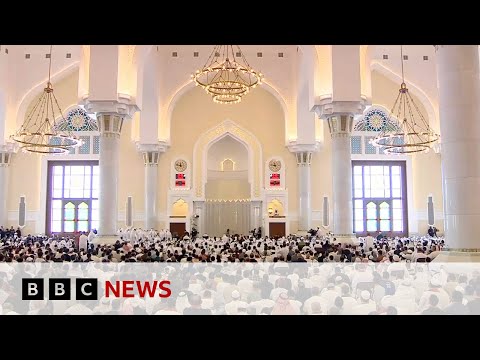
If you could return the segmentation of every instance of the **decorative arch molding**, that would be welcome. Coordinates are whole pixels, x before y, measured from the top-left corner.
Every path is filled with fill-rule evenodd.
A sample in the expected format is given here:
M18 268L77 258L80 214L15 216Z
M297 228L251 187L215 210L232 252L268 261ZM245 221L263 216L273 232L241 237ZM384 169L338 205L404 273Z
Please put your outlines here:
M29 90L25 94L20 101L18 107L16 119L16 123L15 127L23 123L25 116L27 108L36 97L43 92L48 78L46 78L40 82ZM79 70L79 66L80 62L77 61L62 69L56 73L51 76L51 83L59 82L73 73Z
M363 115L358 118L355 122L354 131L365 131L380 132L386 130L393 131L391 130L400 131L401 129L401 125L399 121L389 113L391 112L388 109L381 105L374 104L364 110Z
M63 118L60 116L57 117L56 122L56 129L62 131L66 130L69 131L78 131L95 132L99 132L98 124L96 118L95 118L88 114L84 108L78 105L71 105L64 111ZM74 121L77 117L84 122Z
M172 95L164 106L161 107L165 109L159 119L160 123L158 127L159 131L161 131L161 129L165 129L165 133L161 134L161 133L158 134L159 138L168 142L170 142L170 136L171 122L173 111L177 103L182 96L190 90L194 88L195 86L193 82L189 80L178 88ZM278 90L267 81L264 80L262 83L262 87L271 93L277 100L281 106L284 114L284 122L285 134L288 134L288 121L290 113L289 108L285 99Z
M209 150L212 145L226 136L230 136L241 143L247 148L249 168L248 175L249 182L251 186L251 200L260 199L262 194L261 188L262 170L262 148L260 143L254 135L231 120L227 119L214 127L208 130L200 136L194 146L193 161L193 183L195 200L201 201L205 199L205 185L207 181L207 155Z
M439 115L438 104L431 99L421 88L410 80L407 79L407 85L412 94L416 96L420 101L426 109L430 126L438 133L440 133ZM402 80L401 76L395 72L378 61L377 60L373 60L369 68L373 71L377 71L392 81L396 83L401 84Z

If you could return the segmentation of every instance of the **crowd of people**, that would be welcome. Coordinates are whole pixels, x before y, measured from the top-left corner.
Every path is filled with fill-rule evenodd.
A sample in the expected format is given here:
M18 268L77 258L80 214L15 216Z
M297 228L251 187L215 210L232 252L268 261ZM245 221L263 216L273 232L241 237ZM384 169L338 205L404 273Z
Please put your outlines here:
M82 234L83 239L36 236L4 236L0 243L0 262L21 263L87 263L83 276L105 277L113 273L115 267L123 266L122 275L128 266L137 266L130 275L146 278L152 275L141 271L141 266L159 266L169 270L167 276L172 285L172 297L165 299L108 299L103 296L95 307L83 301L70 302L32 301L20 304L8 300L14 289L15 274L0 265L0 313L133 314L368 314L480 314L480 270L472 267L470 272L451 271L443 267L434 271L428 263L437 256L444 243L443 239L427 237L407 238L389 238L381 234L360 239L357 244L342 244L329 236L292 236L276 238L232 235L219 238L206 235L192 239L188 233L179 240L167 230L160 231L136 229L121 230L118 234L120 239L115 244L95 244L94 234ZM45 264L26 264L31 277L42 276Z
M387 263L371 264L356 263L344 264L301 264L278 262L274 263L189 264L145 263L117 263L63 264L60 268L45 264L25 264L22 272L6 272L0 263L0 314L137 314L160 315L195 314L203 315L214 314L240 315L244 314L259 315L267 314L276 315L346 315L453 314L457 315L480 314L480 273L478 265L459 273L447 268L431 269L429 264L404 263L392 264ZM172 296L163 299L159 296L123 298L107 297L103 288L99 288L99 301L63 300L50 301L45 300L17 301L20 279L27 278L63 277L69 267L76 271L68 276L104 279L121 279L149 281L156 279L169 279Z
M92 230L88 235L84 233L77 237L18 236L16 233L5 236L0 240L0 261L11 262L91 262L204 262L354 262L373 263L406 261L415 262L430 262L439 254L444 244L444 239L428 237L389 238L381 233L375 238L370 235L360 239L354 244L340 244L333 236L299 236L277 237L273 238L235 235L218 237L211 237L206 234L193 238L187 233L181 238L174 237L169 230L154 231L156 230L130 229L120 229L118 233L119 239L115 244L99 244L94 241L96 234Z

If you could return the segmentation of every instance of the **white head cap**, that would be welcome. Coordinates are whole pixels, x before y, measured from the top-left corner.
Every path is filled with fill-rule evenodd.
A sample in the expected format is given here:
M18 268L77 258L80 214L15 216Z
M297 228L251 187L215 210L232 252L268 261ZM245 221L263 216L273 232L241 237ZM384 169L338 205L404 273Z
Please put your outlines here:
M370 294L367 290L363 290L360 295L363 300L367 300L370 299Z

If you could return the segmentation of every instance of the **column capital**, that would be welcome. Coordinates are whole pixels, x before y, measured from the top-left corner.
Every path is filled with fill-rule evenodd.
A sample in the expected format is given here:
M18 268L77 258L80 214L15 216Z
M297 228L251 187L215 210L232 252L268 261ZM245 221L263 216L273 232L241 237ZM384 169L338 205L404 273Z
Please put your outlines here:
M297 166L310 166L313 153L314 152L308 151L298 151L300 152L295 152L297 162Z
M142 153L149 152L157 152L162 153L167 151L169 147L168 143L164 141L159 141L156 143L149 143L151 144L136 142L136 147L138 152Z
M294 153L305 152L317 152L321 149L318 143L312 144L299 144L295 141L289 141L288 145L286 145L286 146L290 152Z
M327 121L330 133L332 138L341 137L349 137L353 129L354 115L350 113L335 113L328 116Z
M96 114L98 126L102 137L114 137L119 138L121 133L125 116L121 114L117 113L106 113L100 112Z
M140 110L130 96L125 94L118 94L117 99L113 100L96 100L90 101L87 94L80 103L80 104L84 105L87 112L90 113L99 113L116 114L121 115L130 120L133 117L134 113Z
M362 95L360 101L337 101L333 100L331 96L323 97L316 100L315 104L312 109L320 118L325 120L329 117L338 114L346 114L359 115L363 114L365 109L368 104L368 101L366 97Z
M0 167L7 167L10 165L13 154L17 153L18 149L18 145L10 142L3 145L0 145Z
M136 143L137 151L142 153L144 161L145 166L158 166L159 159L160 157L160 153L164 153L168 148L168 144L164 142L159 142L155 144L148 144Z

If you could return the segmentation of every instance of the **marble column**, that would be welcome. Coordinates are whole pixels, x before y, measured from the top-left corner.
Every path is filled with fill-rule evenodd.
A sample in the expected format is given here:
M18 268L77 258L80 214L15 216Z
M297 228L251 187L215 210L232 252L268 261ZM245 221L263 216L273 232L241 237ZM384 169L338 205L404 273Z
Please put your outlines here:
M0 151L0 226L6 227L8 219L7 206L8 189L9 165L11 160L12 154L11 152Z
M97 113L97 120L100 132L99 176L100 180L99 187L99 224L98 235L99 241L104 240L108 242L108 238L116 238L117 230L118 204L119 157L120 136L124 119L124 115L116 113Z
M304 151L296 152L297 166L297 170L298 176L297 176L299 199L298 228L299 231L306 231L310 230L311 226L311 166L312 152Z
M157 221L157 206L156 206L158 182L157 176L158 174L158 164L160 155L160 151L148 151L143 153L143 155L145 166L145 229L157 229L156 223Z
M354 117L353 114L345 113L333 113L327 117L332 143L332 166L333 188L333 233L338 242L345 243L352 243L355 239L353 232L353 227L352 184L351 154L350 143L350 135L352 130Z
M439 93L439 108L441 135L441 155L445 224L445 241L450 250L473 251L480 249L480 138L480 83L479 54L478 45L437 45L437 70Z

